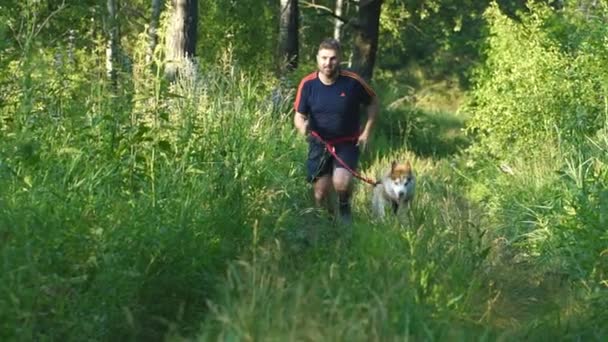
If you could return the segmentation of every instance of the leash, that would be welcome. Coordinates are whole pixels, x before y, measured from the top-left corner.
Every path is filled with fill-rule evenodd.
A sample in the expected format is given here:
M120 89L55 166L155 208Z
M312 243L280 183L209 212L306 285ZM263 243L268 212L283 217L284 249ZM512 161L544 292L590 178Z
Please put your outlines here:
M335 151L335 144L346 142L353 142L358 140L358 137L345 137L339 138L329 141L324 140L318 133L314 131L310 131L311 136L315 137L315 138L325 145L327 151L334 157L337 162L356 178L361 180L373 186L380 184L380 182L367 178L362 175L351 168L339 157Z

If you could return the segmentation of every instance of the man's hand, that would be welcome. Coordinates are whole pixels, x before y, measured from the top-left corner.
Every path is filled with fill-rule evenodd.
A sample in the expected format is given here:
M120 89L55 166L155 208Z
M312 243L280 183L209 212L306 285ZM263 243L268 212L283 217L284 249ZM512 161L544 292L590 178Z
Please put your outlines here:
M307 138L310 134L310 132L308 124L308 120L306 120L304 124L304 129L299 133L301 134L305 137Z
M357 145L362 152L367 148L367 144L369 139L370 132L374 126L377 116L378 116L379 106L378 100L376 96L374 96L371 101L371 102L367 107L367 115L368 117L361 134L358 139Z
M300 113L296 112L294 116L294 123L296 128L300 134L306 137L308 134L308 117Z
M362 152L365 151L365 150L367 146L369 134L368 132L364 131L358 138L357 145Z

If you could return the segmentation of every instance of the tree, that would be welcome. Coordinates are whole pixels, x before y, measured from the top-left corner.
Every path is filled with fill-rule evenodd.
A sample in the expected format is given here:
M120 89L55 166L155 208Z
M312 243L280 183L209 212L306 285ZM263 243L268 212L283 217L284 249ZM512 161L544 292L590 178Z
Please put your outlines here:
M170 80L174 80L180 71L190 67L192 64L192 59L195 55L195 51L197 35L198 0L172 0L172 14L167 34L166 43L166 59L165 76Z
M297 68L298 63L299 45L298 35L299 21L299 15L298 0L280 0L280 17L279 40L279 50L278 54L280 66L280 70L287 69L287 71L291 71Z
M378 46L378 39L380 15L382 0L361 0L359 4L358 17L358 21L354 38L353 55L353 68L365 79L369 81L372 77Z
M343 0L336 0L335 11L336 18L334 20L334 33L333 35L336 40L340 41L341 37L341 30L344 23L343 22L339 17L343 16L342 15L343 4Z
M109 78L115 87L117 80L116 66L117 67L118 48L119 34L117 16L117 5L115 0L107 0L108 21L108 43L106 49L106 70L108 78Z
M146 56L146 62L151 62L158 41L157 28L158 30L159 21L163 0L152 0L152 13L148 33L149 45L149 49Z

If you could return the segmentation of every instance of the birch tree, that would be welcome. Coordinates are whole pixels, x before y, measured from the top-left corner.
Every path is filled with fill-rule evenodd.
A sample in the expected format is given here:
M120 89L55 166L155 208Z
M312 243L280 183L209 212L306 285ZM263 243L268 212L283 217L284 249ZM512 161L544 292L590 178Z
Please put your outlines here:
M341 37L341 33L342 27L344 23L343 22L340 18L342 17L343 4L343 0L336 0L335 10L335 14L336 18L334 20L334 33L333 35L336 40L340 41Z
M116 0L107 0L107 20L108 40L106 50L106 73L112 84L115 86L117 81L117 62L119 43L118 45L119 38L119 34L117 18L117 5Z

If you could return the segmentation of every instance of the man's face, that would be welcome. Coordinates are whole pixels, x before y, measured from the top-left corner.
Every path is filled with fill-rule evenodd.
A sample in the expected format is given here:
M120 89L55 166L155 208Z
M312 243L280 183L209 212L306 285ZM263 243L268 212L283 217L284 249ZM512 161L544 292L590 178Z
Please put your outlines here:
M332 49L320 49L317 55L317 59L319 70L322 73L326 76L331 78L337 73L338 67L340 61L336 51Z

